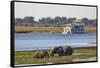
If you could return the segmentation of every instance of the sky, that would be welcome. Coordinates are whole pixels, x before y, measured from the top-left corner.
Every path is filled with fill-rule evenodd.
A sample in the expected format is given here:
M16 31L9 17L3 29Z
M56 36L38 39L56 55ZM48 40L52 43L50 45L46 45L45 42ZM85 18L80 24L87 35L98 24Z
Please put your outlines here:
M62 16L69 18L70 17L76 17L78 19L84 18L85 17L91 19L96 19L96 7L91 7L81 6L77 6L73 5L75 6L71 5L56 5L58 4L55 5L51 4L47 4L33 3L27 3L19 2L15 2L15 18L24 18L26 16L32 16L36 18L37 20L43 17L49 17L53 18L57 16L63 17Z

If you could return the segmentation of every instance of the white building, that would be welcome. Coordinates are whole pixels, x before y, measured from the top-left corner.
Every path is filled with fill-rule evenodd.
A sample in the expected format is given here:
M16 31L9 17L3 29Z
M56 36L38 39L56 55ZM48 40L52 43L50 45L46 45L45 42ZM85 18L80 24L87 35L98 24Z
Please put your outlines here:
M70 24L66 24L65 28L64 26L64 32L63 30L62 34L71 34L72 25Z

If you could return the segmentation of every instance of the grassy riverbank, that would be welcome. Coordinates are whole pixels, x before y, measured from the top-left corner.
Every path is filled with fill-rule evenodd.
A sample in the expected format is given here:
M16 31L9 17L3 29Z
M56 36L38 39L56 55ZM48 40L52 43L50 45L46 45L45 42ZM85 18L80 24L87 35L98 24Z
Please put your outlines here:
M54 33L62 33L63 29L63 27L38 27L26 26L16 26L15 28L15 32L19 33L23 33L34 32L41 32L39 33L43 32Z
M60 27L56 26L57 27L53 26L45 27L46 26L41 27L37 26L15 26L15 32L18 33L23 33L36 32L41 32L39 33L43 32L54 33L62 33L64 30L64 26L58 26ZM85 28L85 32L90 33L96 32L96 27L85 27L84 30Z
M86 59L94 57L96 57L96 47L90 47L86 48L74 48L74 52L72 56L59 56L51 57L51 56L48 58L38 59L40 58L33 58L32 56L36 50L30 51L15 51L15 63L16 65L21 64L40 64L53 63L61 63L74 62L73 60L78 59ZM51 50L47 50L50 56L50 54Z

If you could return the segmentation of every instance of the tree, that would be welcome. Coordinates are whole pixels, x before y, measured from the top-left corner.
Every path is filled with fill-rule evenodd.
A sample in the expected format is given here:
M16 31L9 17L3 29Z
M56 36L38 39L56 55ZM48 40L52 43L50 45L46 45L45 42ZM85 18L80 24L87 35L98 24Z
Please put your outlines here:
M89 25L89 21L88 18L82 18L81 20L84 24L85 22L85 25Z
M40 19L39 18L39 22L44 23L46 23L46 21L44 17Z
M68 23L72 23L73 20L76 20L76 18L68 18Z
M55 18L55 23L57 24L61 24L61 17L57 16Z
M67 24L67 22L68 22L66 17L62 17L62 24Z
M28 17L24 17L24 23L35 23L34 18L35 17L30 16Z
M15 21L15 23L23 23L24 21L24 20L20 18L16 18Z

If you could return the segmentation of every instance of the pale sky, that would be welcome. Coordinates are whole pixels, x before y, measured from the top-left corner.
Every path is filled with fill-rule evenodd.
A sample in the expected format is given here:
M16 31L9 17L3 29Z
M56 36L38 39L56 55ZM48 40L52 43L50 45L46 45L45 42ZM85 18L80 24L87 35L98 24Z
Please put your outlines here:
M54 18L56 16L60 16L60 17L64 16L68 18L71 17L76 17L78 19L84 18L85 17L91 19L95 19L96 17L96 7L91 7L81 6L77 6L73 5L75 6L67 5L59 5L47 4L33 3L29 3L15 2L15 17L18 18L22 18L26 16L32 16L36 18L37 19L44 17L50 17Z

